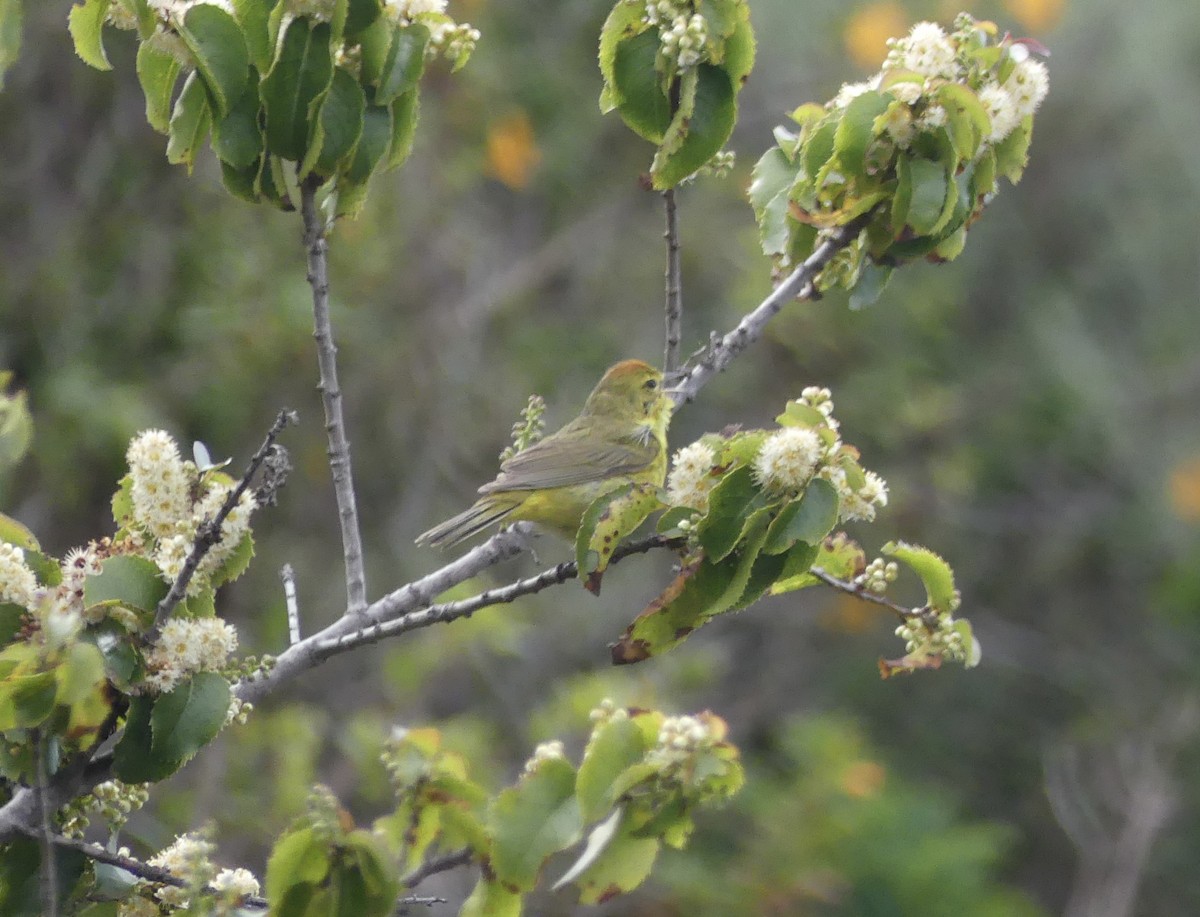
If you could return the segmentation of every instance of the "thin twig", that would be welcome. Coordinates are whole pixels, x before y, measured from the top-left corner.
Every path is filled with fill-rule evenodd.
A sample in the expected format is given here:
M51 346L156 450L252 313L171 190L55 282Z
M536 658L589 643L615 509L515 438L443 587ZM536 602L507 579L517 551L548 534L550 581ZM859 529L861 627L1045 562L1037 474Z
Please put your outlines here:
M215 516L198 527L195 540L182 568L168 591L156 608L153 632L157 632L162 626L175 608L184 599L189 584L205 555L220 541L222 525L248 487L253 477L271 452L276 439L285 428L296 419L295 413L285 409L279 412L263 443L248 464L246 470L236 486L228 495Z
M328 250L324 224L318 211L315 199L320 180L312 178L301 182L301 203L308 268L307 279L312 289L314 328L319 369L319 385L325 414L330 466L339 514L347 586L347 614L359 617L367 608L363 547L353 479L349 442L346 433L329 307Z
M666 242L665 297L665 345L663 371L668 376L678 370L680 362L679 353L682 336L682 274L680 260L680 246L676 202L674 188L668 188L663 194L666 222L664 237Z
M872 592L854 583L837 578L828 573L822 568L813 566L809 571L812 575L827 585L837 590L854 596L864 601L875 604L888 609L897 615L900 620L905 621L924 616L926 609L920 608L915 609L901 605L885 597Z
M115 866L150 882L188 889L190 883L167 870L133 858L112 852L99 845L55 834L52 839L55 846L76 851L95 861ZM269 905L265 898L255 895L247 895L239 899L243 906L266 909ZM218 891L211 886L205 886L203 890L211 894Z
M414 896L402 897L397 903L396 915L407 915L409 912L408 908L411 906L422 906L431 908L436 904L447 903L447 898L436 896Z
M768 322L792 299L812 299L816 293L815 279L839 251L854 241L870 219L872 212L868 212L840 228L817 247L809 257L733 329L722 337L714 339L699 358L673 387L672 394L677 405L692 401L700 389L717 373L724 370L730 362L761 336Z
M476 576L488 568L518 555L528 547L528 524L520 523L511 530L500 532L443 567L391 592L373 603L359 616L343 615L329 626L291 646L277 657L275 664L270 670L238 685L234 691L242 701L256 702L274 690L282 682L317 665L327 657L319 654L319 644L430 605L438 595Z
M536 575L507 585L488 590L466 599L429 606L394 619L376 624L322 643L317 648L318 655L324 658L361 646L375 643L383 639L439 623L445 623L470 616L485 607L509 603L523 596L534 594L552 586L577 578L578 572L576 561L565 561ZM610 561L611 566L632 555L642 553L673 543L661 534L617 547Z
M299 643L301 638L300 632L299 615L294 569L290 563L285 563L280 572L284 590L289 636L289 646Z
M459 850L434 858L423 863L401 881L405 889L414 889L427 878L435 874L451 870L471 863L473 856L472 848L465 847Z
M40 730L33 730L30 736L34 749L36 776L36 785L40 814L40 829L38 836L41 853L41 891L44 917L58 917L58 881L56 859L53 847L53 833L51 823L51 809L45 759L47 738Z

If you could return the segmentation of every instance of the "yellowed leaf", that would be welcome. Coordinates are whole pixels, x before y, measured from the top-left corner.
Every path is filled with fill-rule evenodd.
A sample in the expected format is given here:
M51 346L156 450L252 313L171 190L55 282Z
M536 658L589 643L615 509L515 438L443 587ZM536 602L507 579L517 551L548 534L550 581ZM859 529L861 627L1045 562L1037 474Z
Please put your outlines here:
M1066 6L1066 0L1005 0L1005 6L1022 27L1036 33L1048 31L1058 24L1062 17Z
M1194 457L1177 464L1171 471L1168 482L1168 496L1171 509L1181 519L1187 522L1200 522L1200 457Z
M848 795L855 798L868 798L876 796L882 788L886 778L886 769L878 762L867 760L859 760L851 763L843 770L840 776L840 785L843 791Z

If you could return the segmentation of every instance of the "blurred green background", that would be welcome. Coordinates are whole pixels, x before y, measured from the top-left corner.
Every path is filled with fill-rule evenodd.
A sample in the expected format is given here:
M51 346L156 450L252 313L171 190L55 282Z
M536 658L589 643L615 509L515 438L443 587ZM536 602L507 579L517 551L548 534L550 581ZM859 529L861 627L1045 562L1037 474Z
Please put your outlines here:
M1021 186L1002 191L954 264L902 270L874 308L851 313L842 296L790 307L760 342L674 419L673 445L731 423L762 424L809 383L832 387L845 437L891 485L892 502L877 524L853 531L870 553L892 536L929 544L951 560L984 650L983 665L881 682L874 659L899 653L889 619L856 601L807 592L718 621L663 659L612 671L606 645L668 578L668 557L635 558L611 573L599 600L572 585L329 663L300 679L184 769L129 827L140 853L207 819L215 822L223 860L262 871L267 843L298 811L312 781L327 782L363 822L388 806L379 740L393 724L438 724L492 786L509 782L537 741L557 736L581 744L588 709L605 696L680 712L708 707L728 719L749 766L750 784L732 806L704 818L689 852L665 854L652 884L602 912L638 915L1184 915L1200 913L1200 792L1197 732L1200 727L1200 308L1200 5L1081 0L1013 0L967 4L968 11L1050 46L1051 93L1037 119L1031 163ZM345 597L328 476L298 218L232 201L207 154L192 177L164 162L164 140L146 125L127 35L109 39L112 75L89 70L71 54L64 0L26 3L25 45L0 98L0 361L29 395L36 427L33 452L0 486L0 508L30 526L54 554L111 530L108 503L131 434L154 425L242 464L282 405L298 409L304 424L287 435L297 467L279 507L259 515L257 563L222 599L248 651L277 652L287 643L279 566L295 565L306 634L335 618ZM596 38L607 2L452 0L450 12L485 36L466 71L428 86L414 158L398 173L376 181L365 213L333 236L334 313L373 597L441 564L443 555L411 545L414 535L465 505L486 479L529 392L547 397L551 426L570 417L603 369L618 358L661 356L662 203L637 185L650 149L597 107ZM924 18L952 19L960 3L751 0L760 60L742 98L735 175L680 192L688 351L732 324L770 289L744 193L751 166L789 110L876 70L885 38ZM420 888L460 901L472 877L453 873ZM530 910L554 916L577 910L569 893L541 897ZM527 558L493 573L499 583L535 568ZM544 539L540 559L557 562L566 549Z

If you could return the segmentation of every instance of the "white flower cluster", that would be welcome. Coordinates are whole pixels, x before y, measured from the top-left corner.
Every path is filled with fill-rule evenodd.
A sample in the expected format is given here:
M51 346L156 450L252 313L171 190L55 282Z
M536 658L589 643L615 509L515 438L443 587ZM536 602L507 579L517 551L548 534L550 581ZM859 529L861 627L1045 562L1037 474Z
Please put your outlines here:
M804 488L811 479L826 449L818 433L812 428L788 427L772 433L763 443L753 463L755 477L764 488L777 492L797 493Z
M198 672L218 672L227 664L229 657L238 647L237 630L218 617L209 617L196 619L172 618L163 626L158 640L146 655L147 674L144 682L149 688L159 693L168 692L185 678Z
M887 113L885 123L888 134L899 147L905 148L910 144L917 129L930 131L944 125L947 115L946 110L932 98L933 91L946 82L962 82L974 90L991 120L991 129L987 139L992 144L999 143L1012 133L1023 119L1036 111L1048 93L1048 72L1044 64L1031 58L1027 46L1019 42L1007 45L1007 55L1012 64L1011 72L1001 84L991 72L980 75L969 73L960 54L960 42L975 34L974 20L964 16L956 32L948 34L934 22L919 22L905 38L888 40L889 52L880 73L867 81L843 85L830 105L835 108L845 108L852 100L865 92L886 86L887 93L911 108L921 104L921 112L892 110Z
M668 499L671 504L690 507L703 512L707 512L709 495L718 479L711 475L716 458L714 450L703 442L697 441L677 451L673 458L671 470L667 478Z
M15 604L32 610L38 602L38 584L34 573L26 563L23 548L4 542L0 542L0 602Z
M524 775L532 774L546 761L561 759L565 757L564 744L559 739L541 743L536 747L532 755L525 764L523 771Z
M127 460L132 480L132 501L135 521L157 539L176 533L180 521L191 515L190 485L195 475L194 465L190 468L181 460L176 442L162 430L146 430L133 439L127 452Z
M188 883L189 889L162 884L155 892L156 898L168 905L182 908L188 906L193 889L198 889L211 882L216 872L210 858L216 847L207 840L191 834L178 836L175 842L148 860L148 864L165 870Z
M174 581L184 566L200 525L215 517L232 491L231 485L201 475L193 462L181 460L175 441L163 431L149 430L138 435L131 443L127 456L130 472L134 522L157 541L151 556L167 582ZM203 589L209 578L230 556L250 529L250 517L257 505L252 490L246 489L223 522L220 541L211 547L200 563L188 587L188 595L196 595Z
M258 895L260 891L260 883L252 872L244 868L238 868L230 869L226 868L220 870L210 884L223 897L236 900L251 895Z
M886 562L881 558L876 558L867 565L863 573L854 578L854 584L867 591L880 595L885 593L889 585L897 579L899 574L899 568L897 562Z
M440 53L453 65L457 65L473 53L481 37L480 31L466 23L447 23L432 24L430 41L427 51L427 56L435 56Z
M1025 117L1033 114L1041 104L1048 91L1048 71L1042 62L1028 57L1028 52L1023 45L1015 45L1010 53L1019 58L1007 80L1002 84L992 81L987 82L979 91L979 99L986 109L991 120L991 131L988 138L992 143L998 143L1012 133Z
M693 758L698 751L711 747L726 738L722 728L713 728L722 722L711 717L685 715L665 718L660 726L656 746L647 754L646 761L659 769L665 775L670 775Z
M889 39L888 44L890 50L883 69L897 69L909 71L929 79L955 80L961 73L962 68L957 59L957 46L938 24L926 21L915 24L907 37L900 39Z
M914 618L896 627L895 634L905 642L906 653L934 656L938 656L951 661L966 661L972 648L967 646L962 633L955 629L955 621L949 613L938 616L936 625L931 628L922 619Z
M646 24L659 28L662 54L667 58L674 61L679 69L686 69L699 63L703 58L704 48L708 38L708 23L702 15L693 11L692 4L687 0L647 0L643 18Z
M886 482L876 472L866 471L864 484L856 490L849 481L845 469L837 466L825 466L820 475L831 482L838 491L839 499L839 520L843 522L861 520L869 522L874 521L877 508L885 507L888 502L888 488Z

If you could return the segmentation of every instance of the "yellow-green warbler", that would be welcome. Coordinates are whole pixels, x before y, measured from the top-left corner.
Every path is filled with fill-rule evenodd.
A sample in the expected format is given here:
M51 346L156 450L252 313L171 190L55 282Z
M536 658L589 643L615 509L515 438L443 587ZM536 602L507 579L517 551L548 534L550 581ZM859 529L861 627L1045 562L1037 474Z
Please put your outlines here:
M667 462L666 432L673 407L672 399L662 391L662 373L640 360L627 360L610 367L590 394L580 414L565 426L504 461L496 479L478 489L482 496L468 509L417 537L417 543L439 546L455 544L502 520L533 522L569 540L573 540L585 510L598 497L631 482L663 485Z

